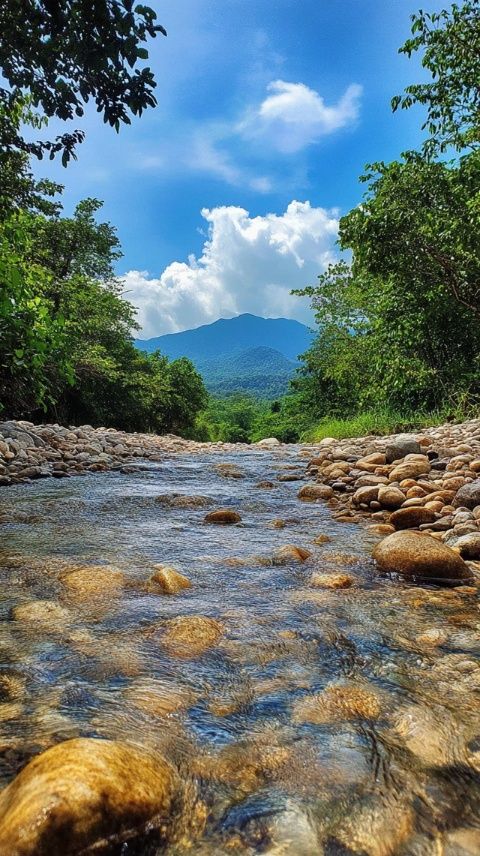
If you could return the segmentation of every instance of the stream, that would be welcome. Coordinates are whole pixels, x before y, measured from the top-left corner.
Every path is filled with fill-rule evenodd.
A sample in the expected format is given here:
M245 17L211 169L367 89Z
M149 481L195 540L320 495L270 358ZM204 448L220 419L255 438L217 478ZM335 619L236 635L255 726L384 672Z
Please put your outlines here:
M117 471L59 480L48 479L4 489L0 495L0 786L8 784L33 756L54 744L78 735L132 741L162 753L177 766L191 793L190 826L167 850L168 856L261 853L303 856L469 856L480 851L480 643L478 603L468 591L417 586L378 576L369 555L378 538L361 525L335 522L325 503L304 503L296 499L308 458L299 445L268 451L252 448L224 454L175 455L156 464L139 461L128 474ZM162 630L172 618L192 615L215 619L220 629L216 643L189 657L162 643ZM129 581L121 590L65 592L61 580L67 569L92 566L120 569ZM171 596L149 590L145 583L157 563L174 567L191 581L191 587ZM39 599L60 605L51 621L21 620L18 607ZM312 573L351 574L351 586L335 589L311 585ZM216 508L232 508L243 518L237 525L207 525L204 514ZM312 551L307 561L273 561L274 552L289 543ZM122 856L154 854L156 846L146 843L117 850ZM175 495L202 497L197 504L171 500ZM243 477L232 477L226 464L238 469Z

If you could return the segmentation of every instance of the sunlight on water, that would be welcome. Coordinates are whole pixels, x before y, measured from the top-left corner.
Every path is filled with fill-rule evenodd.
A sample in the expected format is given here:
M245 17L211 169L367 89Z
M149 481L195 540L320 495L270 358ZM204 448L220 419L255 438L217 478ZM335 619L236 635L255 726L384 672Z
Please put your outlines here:
M168 853L313 854L434 854L436 837L448 829L460 842L447 856L476 852L460 848L480 826L480 647L478 606L469 590L422 588L377 578L369 558L373 540L359 525L333 523L326 505L298 502L299 481L278 480L281 475L303 474L306 460L296 446L274 453L243 451L220 458L241 472L218 466L219 456L176 457L157 465L140 465L133 474L112 473L16 486L3 492L0 502L0 576L2 615L0 634L0 775L7 784L33 755L73 735L131 740L163 753L177 765L184 779L192 781L192 812L200 818L191 842L172 845ZM158 564L171 566L188 578L192 586L170 596L148 582ZM243 522L233 526L207 525L204 514L218 507L239 511ZM287 543L312 551L304 563L274 556ZM333 574L344 576L339 588L326 587ZM331 536L330 542L315 544L321 533Z

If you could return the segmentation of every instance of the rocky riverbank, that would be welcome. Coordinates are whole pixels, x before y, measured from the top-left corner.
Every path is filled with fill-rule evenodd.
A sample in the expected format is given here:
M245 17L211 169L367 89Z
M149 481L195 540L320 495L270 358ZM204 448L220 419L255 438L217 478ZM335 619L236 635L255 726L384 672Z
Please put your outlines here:
M197 453L205 449L205 444L186 440L173 435L131 434L109 428L94 428L88 425L79 427L64 427L57 424L39 425L23 421L0 422L0 486L49 477L63 478L89 472L99 472L126 467L142 458L152 461L161 461L168 455L182 452ZM221 451L231 448L231 444L209 444L209 449Z
M406 576L432 579L437 582L475 580L480 572L480 418L460 424L448 424L416 434L403 434L386 437L367 437L339 441L328 437L320 443L306 468L312 480L300 489L298 496L305 501L327 500L335 519L342 522L367 522L372 532L385 537L373 554L381 571L401 573Z

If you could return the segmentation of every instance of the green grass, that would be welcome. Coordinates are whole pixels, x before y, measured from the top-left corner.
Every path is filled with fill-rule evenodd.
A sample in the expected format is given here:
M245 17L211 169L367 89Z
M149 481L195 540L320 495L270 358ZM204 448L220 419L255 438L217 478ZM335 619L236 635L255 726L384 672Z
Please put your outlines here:
M419 414L407 415L386 410L382 411L367 412L346 418L332 418L326 417L303 434L301 438L303 442L318 442L327 437L333 437L337 439L355 438L371 434L380 435L412 431L441 424L446 421L446 414L437 413L429 414Z

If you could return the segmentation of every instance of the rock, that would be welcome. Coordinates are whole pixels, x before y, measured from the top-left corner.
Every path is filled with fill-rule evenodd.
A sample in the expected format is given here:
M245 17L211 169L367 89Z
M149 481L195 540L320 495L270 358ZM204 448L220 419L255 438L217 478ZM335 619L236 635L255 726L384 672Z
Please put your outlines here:
M309 722L317 724L322 724L341 720L346 721L362 718L369 719L375 719L379 717L381 709L380 702L377 696L372 690L353 684L331 685L318 694L306 696L297 700L294 704L293 713L294 720L298 722Z
M406 434L400 434L393 441L386 446L385 453L386 462L390 464L396 460L404 458L408 454L416 454L421 453L421 446L414 436Z
M212 504L212 499L208 497L196 495L186 495L173 493L175 494L158 495L160 496L155 497L155 502L167 506L174 508L201 508Z
M0 794L0 852L9 856L63 856L95 848L95 853L109 851L116 841L119 847L124 840L137 838L150 824L159 828L159 837L165 841L165 831L172 828L172 812L181 793L180 779L172 766L162 758L135 747L114 741L79 738L58 744L32 760Z
M373 556L380 571L386 573L395 573L411 578L425 579L442 583L455 582L472 578L472 573L459 555L444 544L429 535L411 531L397 531L379 542L374 549Z
M241 521L241 517L239 513L231 509L218 509L207 514L204 519L205 522L211 524L219 524L224 525L231 524L235 524Z
M428 473L432 467L426 457L424 461L408 461L398 465L390 472L390 481L402 482L405 479L415 479L419 476Z
M100 565L83 567L62 573L60 579L69 598L75 601L86 602L93 598L104 598L118 595L126 583L126 577L123 572L115 568Z
M475 507L480 505L480 479L476 479L475 481L463 485L457 492L453 501L453 505L456 507L460 507L464 506L468 509L474 509Z
M318 545L321 545L326 543L330 543L332 540L331 536L328 535L324 533L320 534L314 538L314 543Z
M241 479L245 478L245 475L239 468L232 464L226 463L220 463L215 465L215 469L218 474L226 478Z
M455 543L455 547L463 558L473 560L480 559L480 532L473 532L461 536Z
M34 600L17 606L12 609L12 618L16 621L28 626L37 632L46 633L54 633L63 630L67 624L71 621L71 616L70 612L59 604L52 601L44 600Z
M314 573L310 579L310 584L314 587L318 588L337 589L343 589L351 587L355 579L350 574L322 573Z
M165 594L177 594L181 591L191 587L191 583L189 579L171 567L161 565L157 565L155 572L149 579L146 584L149 591L159 591Z
M304 485L300 490L296 496L301 500L306 501L327 500L331 498L334 493L333 488L327 485L322 485L313 483Z
M361 487L356 490L352 497L352 501L354 505L361 505L365 504L368 505L372 502L376 500L378 495L379 490L379 486L364 486L366 487Z
M378 492L377 500L384 508L391 509L396 509L400 508L405 500L405 494L398 488L391 486L380 486Z
M275 437L271 437L269 438L265 438L257 442L256 445L261 447L276 446L280 445L280 441L276 438Z
M425 508L421 506L412 506L405 508L401 508L393 512L390 518L390 522L394 526L396 530L402 530L416 528L426 524L431 524L435 522L436 518L434 511Z
M278 565L287 564L291 562L305 562L312 554L308 550L294 545L285 545L276 551L273 556L273 564Z
M166 631L162 638L163 645L167 648L168 653L174 656L187 659L198 657L217 643L223 632L223 626L219 621L205 616L191 615L182 616L169 620L166 624Z

